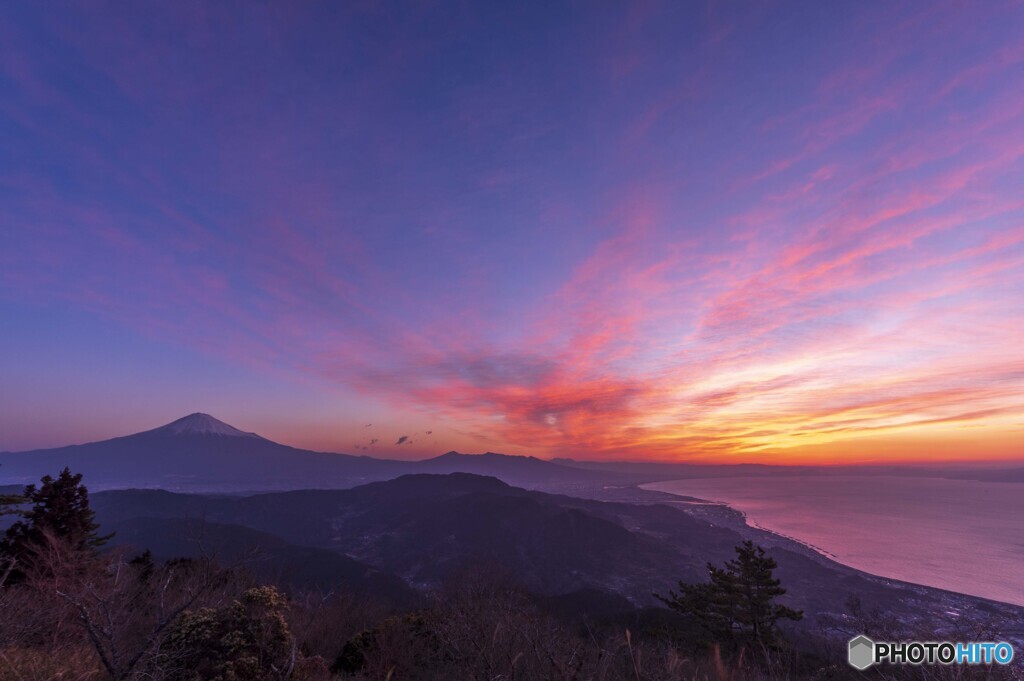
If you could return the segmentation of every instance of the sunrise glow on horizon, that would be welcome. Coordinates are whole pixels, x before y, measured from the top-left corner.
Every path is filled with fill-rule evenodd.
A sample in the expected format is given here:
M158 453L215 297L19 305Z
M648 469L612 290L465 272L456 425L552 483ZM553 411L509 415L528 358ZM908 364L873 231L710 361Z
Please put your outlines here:
M446 3L321 5L178 2L143 6L14 3L0 9L0 452L70 444L143 431L198 410L298 448L417 459L454 449L590 459L821 464L1024 460L1024 3L651 3Z

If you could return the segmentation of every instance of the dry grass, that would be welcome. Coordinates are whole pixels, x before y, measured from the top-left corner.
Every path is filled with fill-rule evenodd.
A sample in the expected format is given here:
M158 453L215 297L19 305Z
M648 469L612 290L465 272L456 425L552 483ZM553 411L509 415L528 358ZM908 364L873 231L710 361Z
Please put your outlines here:
M105 678L96 655L91 649L84 647L69 649L63 649L56 653L34 648L11 648L0 649L0 681L98 681Z

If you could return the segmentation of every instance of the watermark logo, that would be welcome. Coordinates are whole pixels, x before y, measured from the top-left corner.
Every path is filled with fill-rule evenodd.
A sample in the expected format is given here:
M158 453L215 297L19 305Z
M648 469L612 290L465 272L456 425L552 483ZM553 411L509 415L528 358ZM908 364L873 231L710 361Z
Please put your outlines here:
M921 665L922 664L1009 664L1014 658L1014 648L1007 642L888 642L876 642L864 635L859 635L848 642L848 663L860 671L880 663Z
M860 635L849 641L848 656L848 660L850 665L859 670L864 670L875 663L874 656L874 642L865 635Z

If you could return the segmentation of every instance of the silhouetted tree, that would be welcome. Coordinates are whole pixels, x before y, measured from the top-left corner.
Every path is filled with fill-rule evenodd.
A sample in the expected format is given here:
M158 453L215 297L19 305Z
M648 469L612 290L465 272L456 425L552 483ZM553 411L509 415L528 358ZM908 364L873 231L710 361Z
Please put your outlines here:
M82 474L72 474L67 467L55 478L48 475L41 478L41 486L28 485L23 492L23 502L31 505L31 509L20 513L24 517L9 527L0 543L0 554L11 569L8 583L16 583L24 579L25 573L23 569L26 559L33 554L35 548L55 539L66 544L73 551L94 551L104 544L112 535L101 536L97 532L99 526L95 521L94 511L90 508L87 488L81 484Z
M777 622L782 619L797 620L802 619L802 612L774 602L776 598L787 593L773 573L777 566L776 561L766 554L765 550L751 541L746 541L736 547L737 558L726 562L723 568L708 564L709 582L697 584L679 583L679 592L670 591L668 596L655 595L671 609L695 621L707 637L705 642L749 642L770 647L778 643Z
M776 561L765 553L765 549L748 540L736 548L737 558L726 563L726 571L730 577L730 583L734 590L734 601L736 605L736 620L754 642L773 646L777 641L777 622L782 619L797 621L803 618L802 612L774 602L776 598L787 593L773 573L777 566Z
M695 624L699 631L696 637L697 645L708 645L731 640L736 625L733 605L729 596L730 592L723 588L722 579L725 571L708 564L708 569L712 577L712 582L691 584L679 581L679 592L670 591L667 597L656 594L654 595L674 611L684 616L688 622Z

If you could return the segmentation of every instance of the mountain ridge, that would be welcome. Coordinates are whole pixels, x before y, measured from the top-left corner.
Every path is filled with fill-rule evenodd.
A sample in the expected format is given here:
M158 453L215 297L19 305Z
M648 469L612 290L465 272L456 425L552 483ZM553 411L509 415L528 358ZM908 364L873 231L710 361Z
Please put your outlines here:
M0 453L0 484L31 484L44 475L53 475L66 466L83 474L91 489L161 488L175 491L243 493L306 488L342 489L411 473L447 473L462 472L488 475L526 486L593 480L601 475L589 470L576 469L531 457L491 453L479 455L451 452L419 461L405 461L342 453L309 451L276 442L252 432L244 431L202 412L196 412L153 429L99 441L52 448Z

